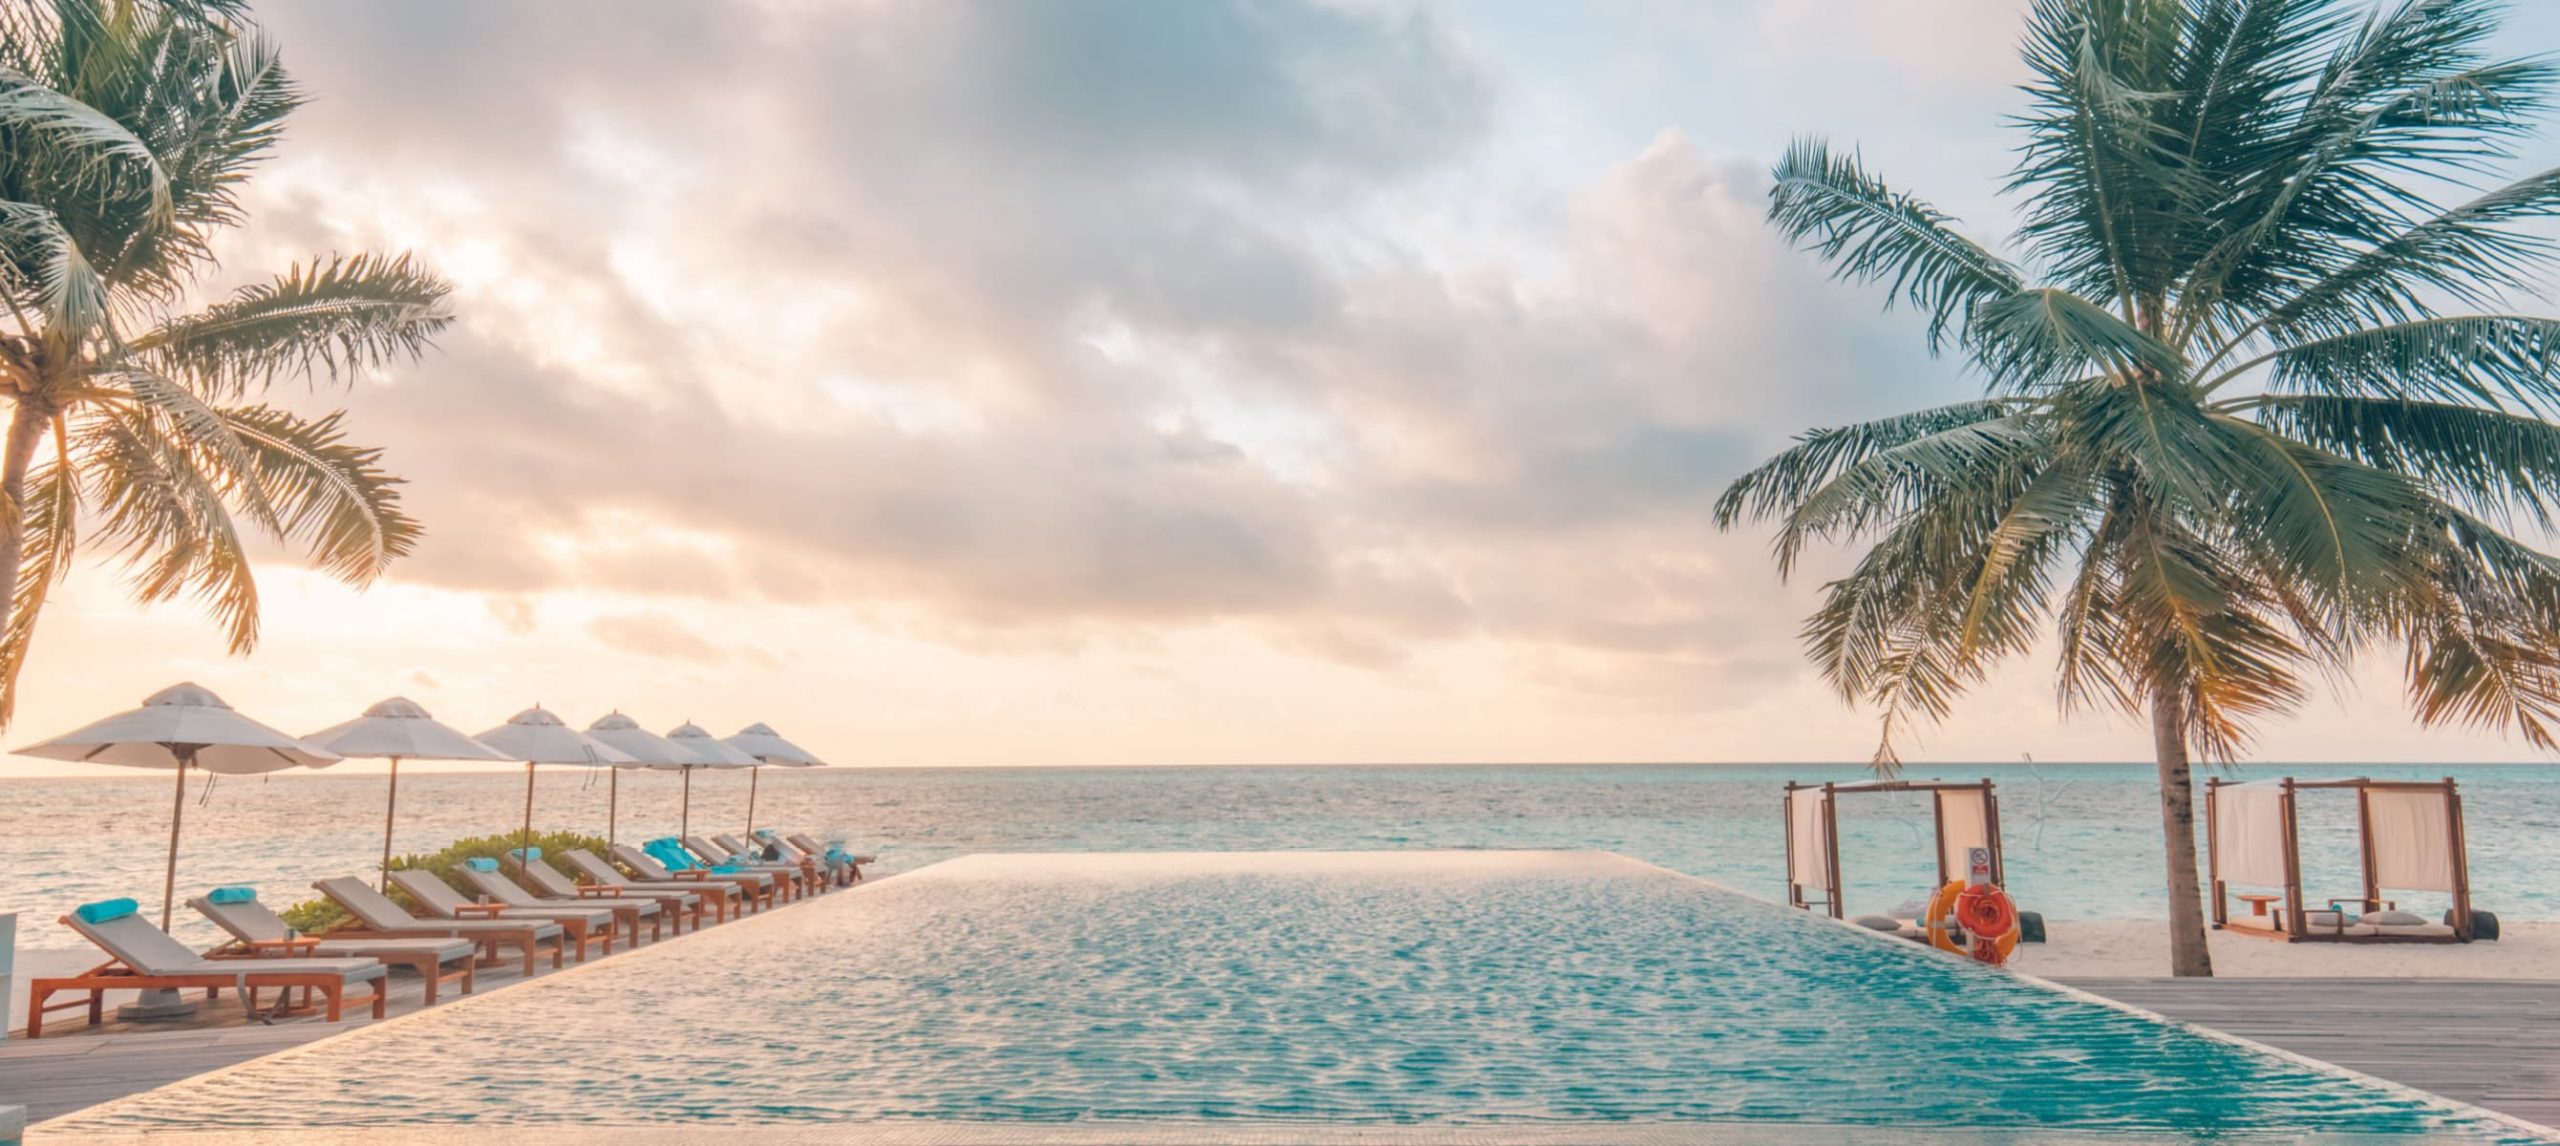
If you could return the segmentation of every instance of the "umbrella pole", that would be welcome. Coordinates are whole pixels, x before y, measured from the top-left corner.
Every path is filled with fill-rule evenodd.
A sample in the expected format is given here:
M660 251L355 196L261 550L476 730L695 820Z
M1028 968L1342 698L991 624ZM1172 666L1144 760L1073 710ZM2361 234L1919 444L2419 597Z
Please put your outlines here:
M608 841L609 845L618 841L618 779L619 769L611 769L609 776L609 808Z
M194 753L190 751L178 757L169 850L164 882L164 896L161 928L165 933L172 924L175 875L184 805L186 772L193 763Z
M689 766L681 769L683 781L679 837L689 834L690 773L693 769Z
M390 759L390 777L382 861L376 890L387 894L387 875L391 858L393 842L393 826L396 813L397 780L399 757L393 755Z
M524 825L520 841L520 849L530 849L531 823L534 796L535 762L527 761L527 777Z
M751 777L750 796L747 807L747 835L752 838L754 830L753 826L757 787L761 772L761 768L750 768Z

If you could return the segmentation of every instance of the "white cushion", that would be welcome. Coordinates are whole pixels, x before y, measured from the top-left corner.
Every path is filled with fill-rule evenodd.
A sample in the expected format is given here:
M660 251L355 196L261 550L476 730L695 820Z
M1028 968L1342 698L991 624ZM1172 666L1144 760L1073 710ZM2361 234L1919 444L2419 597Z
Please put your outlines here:
M1863 915L1852 920L1857 926L1881 932L1895 932L1900 930L1902 925L1899 921L1885 916L1873 915Z
M2383 910L2366 913L2362 916L2361 922L2368 924L2393 926L2398 927L2425 926L2429 921L2420 916L2405 911L2393 910Z

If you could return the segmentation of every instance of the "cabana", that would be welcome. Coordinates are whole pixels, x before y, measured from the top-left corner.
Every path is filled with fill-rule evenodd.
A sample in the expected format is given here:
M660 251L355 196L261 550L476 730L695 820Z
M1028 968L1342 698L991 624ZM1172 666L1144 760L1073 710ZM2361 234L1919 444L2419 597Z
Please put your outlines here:
M2232 933L2293 942L2448 943L2497 938L2495 916L2471 908L2462 806L2455 781L2385 781L2362 778L2305 782L2289 777L2243 783L2208 779L2206 803L2209 872L2215 928ZM2356 797L2361 859L2361 896L2325 898L2321 910L2306 909L2297 814L2298 794L2318 790L2352 790ZM2382 897L2387 891L2449 893L2452 906L2438 923L2399 910L2396 903ZM2239 894L2250 910L2235 917L2229 909L2233 883L2276 889L2268 894Z
M1937 882L1932 888L1967 876L1969 849L1988 849L1991 882L2005 885L1997 802L1990 779L1975 782L1917 781L1875 781L1810 785L1788 782L1784 798L1788 904L1808 910L1820 905L1834 918L1844 918L1836 802L1841 795L1894 792L1931 792L1937 843Z

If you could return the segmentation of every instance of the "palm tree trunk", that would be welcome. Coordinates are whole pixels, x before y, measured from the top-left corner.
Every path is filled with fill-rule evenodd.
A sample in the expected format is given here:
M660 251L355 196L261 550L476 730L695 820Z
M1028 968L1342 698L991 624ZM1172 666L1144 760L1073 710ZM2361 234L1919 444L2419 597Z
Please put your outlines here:
M26 521L25 506L26 484L32 461L52 418L49 411L29 394L16 395L0 461L0 531L0 633L5 633L13 616L24 551ZM8 703L0 699L0 723L6 723ZM0 681L0 687L14 693L12 682Z
M2170 919L2171 974L2181 977L2209 977L2213 974L2205 925L2196 851L2195 803L2184 728L2183 697L2164 693L2153 702L2153 727L2165 845Z

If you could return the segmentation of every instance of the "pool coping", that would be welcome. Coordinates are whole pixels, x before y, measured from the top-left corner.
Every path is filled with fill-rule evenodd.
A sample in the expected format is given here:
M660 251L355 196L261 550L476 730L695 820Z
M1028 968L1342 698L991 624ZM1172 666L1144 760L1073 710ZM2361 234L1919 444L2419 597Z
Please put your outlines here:
M348 1027L317 1039L28 1125L24 1140L32 1146L243 1146L288 1139L300 1146L431 1146L516 1140L532 1134L562 1146L679 1146L729 1140L748 1129L775 1146L855 1140L878 1146L1081 1146L1125 1142L1138 1146L1210 1143L1255 1146L1316 1142L1361 1146L1724 1146L1729 1143L1843 1143L1853 1146L1899 1142L2074 1143L2187 1142L2192 1136L2022 1128L1689 1120L1649 1122L1442 1121L1426 1124L1341 1121L1099 1119L1055 1122L894 1119L829 1123L728 1121L702 1127L422 1124L416 1127L280 1127L87 1132L58 1127L104 1106L133 1102L281 1058L314 1052L350 1035L450 1012L522 988L612 964L608 957L375 1022ZM2383 1091L2417 1104L2560 1144L2560 1130L2013 969L1994 967L1807 909L1798 913L1913 957L1950 959L1984 974L2005 974L2074 1001L2090 1003ZM1790 912L1798 909L1720 882L1607 849L1503 848L1418 848L1414 849L1259 849L1274 854L1443 853L1528 852L1596 855ZM1157 851L976 852L869 879L839 894L855 894L962 860L999 855L1234 856L1254 853L1187 850ZM2232 1140L2411 1142L2411 1137L2274 1133L2231 1136ZM745 925L838 896L832 894L785 905L724 926ZM719 932L698 931L649 945L649 951Z

